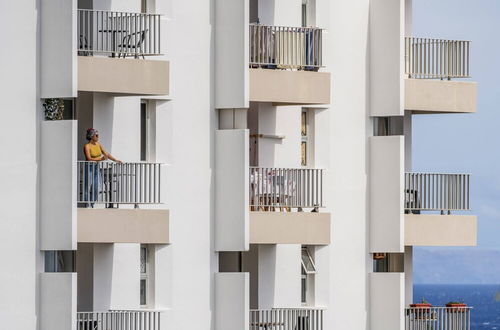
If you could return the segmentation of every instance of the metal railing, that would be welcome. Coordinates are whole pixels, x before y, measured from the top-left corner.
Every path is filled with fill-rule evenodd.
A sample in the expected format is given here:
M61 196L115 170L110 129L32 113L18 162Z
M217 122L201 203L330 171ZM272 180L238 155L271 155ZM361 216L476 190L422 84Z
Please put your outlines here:
M428 79L435 78L439 79L466 78L470 77L470 41L447 40L423 38L405 37L405 72L409 78L421 78Z
M100 312L77 312L77 323L76 330L160 330L160 317L161 311L142 311L138 310L134 311L130 310L125 311L117 310L112 311Z
M276 309L250 310L250 330L260 330L264 329L271 330L323 330L323 309L313 308L299 308L295 309L291 308L278 308Z
M269 26L256 24L250 24L249 30L250 36L250 45L249 49L250 53L249 62L251 66L256 66L270 68L312 70L317 71L322 65L322 28Z
M135 13L94 10L78 9L77 22L77 42L78 54L85 56L97 54L102 54L114 56L132 56L136 57L143 56L162 55L160 38L161 36L161 26L160 21L161 15L157 14Z
M85 203L86 205L101 204L161 204L161 168L163 164L159 163L122 163L83 161L78 161L77 166L78 185L77 198L77 203Z
M426 173L405 173L405 209L409 211L440 211L444 212L457 211L466 211L470 210L470 174L448 174Z
M470 325L471 307L407 307L405 310L405 330L470 330Z
M258 211L274 211L278 208L290 211L293 208L312 208L316 211L323 206L323 169L303 169L281 168L250 167L249 180L250 193L249 191L251 209Z

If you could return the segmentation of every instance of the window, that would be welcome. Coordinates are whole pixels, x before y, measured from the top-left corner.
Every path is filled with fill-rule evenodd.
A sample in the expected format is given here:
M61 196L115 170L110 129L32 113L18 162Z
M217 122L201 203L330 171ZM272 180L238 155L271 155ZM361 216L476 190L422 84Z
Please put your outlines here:
M302 247L301 254L301 300L302 304L308 304L308 297L311 293L307 291L310 287L314 280L314 274L316 274L316 267L313 259L307 247Z
M149 251L147 245L141 245L140 250L140 306L148 306L149 275L150 270L149 259Z
M307 110L303 109L301 115L301 165L303 166L307 166L308 164L308 153L309 135L309 131L308 114Z
M378 117L374 119L374 136L383 136L400 135L404 135L403 130L404 123L403 120L403 116L394 116L392 117Z
M147 142L148 138L147 121L148 117L147 110L148 110L147 103L146 101L141 101L140 125L141 139L141 161L146 161L147 159L147 148L148 144Z
M302 0L302 11L301 15L302 27L307 27L308 20L307 19L307 13L308 15L307 8L307 0Z
M147 13L147 0L141 0L141 13Z
M76 267L75 260L75 251L71 250L65 251L45 251L44 262L45 260L45 272L75 272Z
M373 253L373 272L404 272L404 253Z

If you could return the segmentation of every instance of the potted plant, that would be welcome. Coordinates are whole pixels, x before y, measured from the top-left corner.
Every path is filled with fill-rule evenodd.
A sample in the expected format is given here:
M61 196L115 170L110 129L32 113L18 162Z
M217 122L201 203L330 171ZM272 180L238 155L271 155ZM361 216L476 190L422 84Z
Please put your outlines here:
M425 309L429 310L432 305L427 301L426 301L424 297L419 303L416 303L410 304L410 307L413 308Z
M465 312L465 307L467 307L467 304L461 301L451 301L447 303L446 302L447 312L454 313L461 313Z
M50 99L45 99L42 105L43 105L44 108L45 120L62 120L63 118L64 106L64 102L62 99L58 98L54 98Z
M435 318L436 316L431 310L432 305L427 301L426 301L424 297L420 302L411 304L409 305L411 309L407 312L413 314L415 319L427 320L431 320Z

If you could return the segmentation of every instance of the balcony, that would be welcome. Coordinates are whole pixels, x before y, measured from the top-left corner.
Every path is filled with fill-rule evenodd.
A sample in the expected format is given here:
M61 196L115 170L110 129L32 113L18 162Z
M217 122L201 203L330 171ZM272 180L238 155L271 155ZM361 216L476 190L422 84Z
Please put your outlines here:
M404 203L405 209L405 245L422 246L475 246L477 235L477 220L475 216L458 214L451 214L457 212L462 213L470 210L470 174L409 173L405 173Z
M452 79L459 79L470 78L470 41L464 41L406 37L405 42L405 86L405 109L410 110L414 113L471 113L476 112L476 83L468 81L452 81Z
M297 243L306 244L330 244L330 214L319 211L324 208L323 201L323 169L316 169L268 168L263 167L250 167L249 178L250 234L250 244L274 244L278 243L287 244Z
M404 316L405 324L405 330L421 329L436 330L469 330L471 325L470 318L471 320L471 315L472 307L406 307Z
M249 57L250 73L249 77L250 83L250 101L261 102L268 102L290 104L330 104L330 73L318 72L323 66L322 59L322 29L316 28L289 27L250 24L249 29L250 36Z
M78 211L78 243L89 243L134 242L142 243L161 244L169 243L169 211L158 209L139 209L139 206L154 205L162 204L162 191L161 187L163 163L121 163L77 161L77 201L79 206Z
M43 42L41 46L41 80L41 98L77 97L77 91L111 93L121 95L169 95L169 62L163 59L164 37L162 15L156 14L134 13L112 11L77 9L76 2L69 2L61 0L51 1L44 0L42 6L41 32Z
M146 57L159 56L163 55L161 47L161 15L153 14L133 13L79 9L77 25L78 64L78 90L83 91L106 92L129 94L152 94L157 95L168 94L168 79L169 63L165 61L159 61L145 60ZM127 58L133 58L133 60L124 60ZM96 56L101 54L107 57Z
M250 310L250 316L249 321L250 323L249 330L274 329L294 329L323 330L323 309L315 308L274 308L272 309L268 309Z
M76 330L127 330L131 329L138 330L161 330L161 311L151 310L112 310L114 311L98 312L77 312L76 324L77 322Z
M249 167L249 133L247 129L216 130L215 141L215 161L216 165L215 182L215 239L216 251L247 251L251 244L330 244L330 212L323 212L323 184L324 169Z

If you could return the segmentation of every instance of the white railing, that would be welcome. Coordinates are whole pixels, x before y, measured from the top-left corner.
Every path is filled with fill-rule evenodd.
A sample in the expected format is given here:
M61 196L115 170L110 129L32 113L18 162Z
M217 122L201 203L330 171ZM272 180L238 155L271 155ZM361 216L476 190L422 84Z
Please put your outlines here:
M130 310L125 311L117 310L112 311L100 312L77 312L77 325L76 330L160 330L160 317L161 311L142 311L138 310L134 311Z
M280 168L250 167L249 180L250 193L249 191L251 209L257 211L274 211L278 208L290 211L293 208L312 208L316 211L323 206L323 169L302 169Z
M448 174L426 173L405 173L405 209L409 211L466 211L470 210L470 174Z
M97 54L102 54L114 56L132 56L136 57L143 56L162 55L160 38L161 34L160 21L161 15L157 14L135 13L93 10L79 9L77 19L77 40L78 54L85 56Z
M435 78L439 79L466 78L470 77L469 67L470 53L470 41L464 41L407 37L405 39L405 72L409 78Z
M313 308L299 308L295 309L291 308L278 308L276 309L250 310L250 330L260 330L264 329L269 330L323 330L323 309Z
M322 65L322 30L318 28L270 26L255 24L250 24L250 55L249 62L251 66L256 66L270 68L313 70L318 70Z
M100 162L86 161L78 161L77 168L78 181L77 201L86 205L101 204L161 204L161 169L163 164L159 163L115 163L104 161Z
M470 323L471 307L407 307L405 310L405 330L470 330Z

